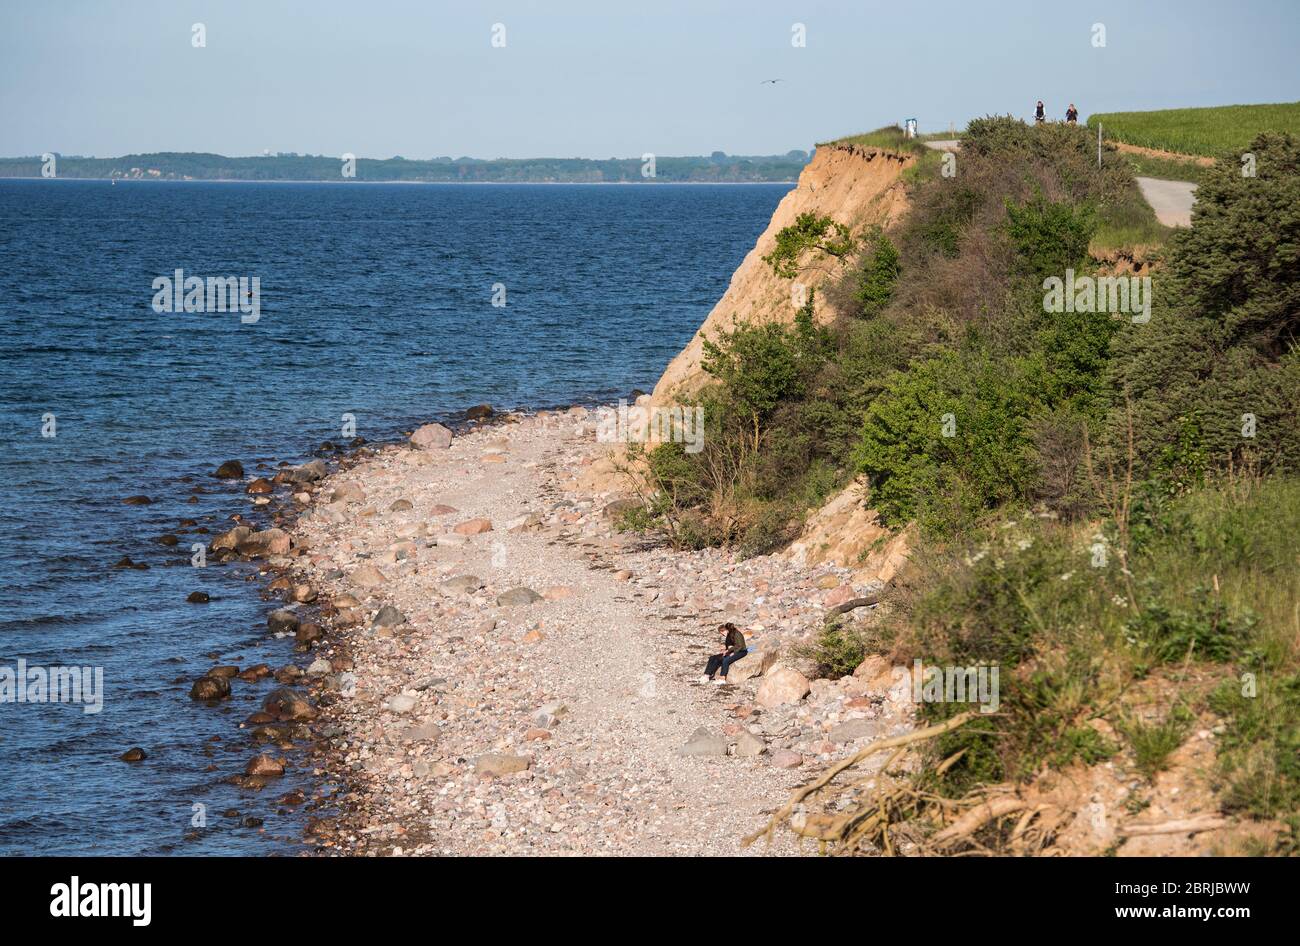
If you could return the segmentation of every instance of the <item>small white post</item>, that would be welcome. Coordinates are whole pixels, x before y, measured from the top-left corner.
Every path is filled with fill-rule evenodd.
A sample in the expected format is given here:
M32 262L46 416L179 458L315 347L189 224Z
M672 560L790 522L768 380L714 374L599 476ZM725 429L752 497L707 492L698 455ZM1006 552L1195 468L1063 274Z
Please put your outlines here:
M1099 121L1098 130L1098 167L1101 168L1102 162L1102 126Z

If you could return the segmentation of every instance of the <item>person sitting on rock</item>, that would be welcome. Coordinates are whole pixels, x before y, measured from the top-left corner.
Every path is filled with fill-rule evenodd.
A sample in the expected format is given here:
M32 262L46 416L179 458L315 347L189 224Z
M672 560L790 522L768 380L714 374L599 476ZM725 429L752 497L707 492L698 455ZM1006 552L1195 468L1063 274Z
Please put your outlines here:
M1077 124L1078 114L1077 110L1073 103L1070 103L1066 113L1066 121L1070 124Z
M718 630L721 637L724 650L709 657L701 683L709 682L725 685L729 666L747 654L747 644L744 634L733 623L728 622L719 626ZM714 680L714 676L720 669L721 677Z
M1038 100L1036 105L1035 114L1035 123L1045 123L1045 106L1043 100Z

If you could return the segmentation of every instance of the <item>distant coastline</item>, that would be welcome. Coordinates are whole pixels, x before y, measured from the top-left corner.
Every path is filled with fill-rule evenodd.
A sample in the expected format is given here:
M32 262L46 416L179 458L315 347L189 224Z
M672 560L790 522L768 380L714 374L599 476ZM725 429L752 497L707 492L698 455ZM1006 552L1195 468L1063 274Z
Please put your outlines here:
M465 157L410 160L400 157L377 159L284 153L275 156L229 157L215 154L166 152L103 158L51 154L0 159L0 178L81 179L85 180L382 183L793 183L812 155L798 149L782 155L744 156L715 152L708 156L659 156L647 154L640 158L589 159L585 158L478 159Z
M245 179L233 178L189 179L170 178L156 179L139 179L67 176L53 179L36 176L8 176L0 174L0 181L68 181L110 183L173 184L269 184L382 185L405 185L422 186L429 185L484 186L503 185L526 186L633 186L650 185L667 186L671 185L694 186L749 186L775 184L797 184L797 177L786 179L729 181L725 180L669 180L657 179L641 181L452 181L426 180L400 180L392 181L285 179Z

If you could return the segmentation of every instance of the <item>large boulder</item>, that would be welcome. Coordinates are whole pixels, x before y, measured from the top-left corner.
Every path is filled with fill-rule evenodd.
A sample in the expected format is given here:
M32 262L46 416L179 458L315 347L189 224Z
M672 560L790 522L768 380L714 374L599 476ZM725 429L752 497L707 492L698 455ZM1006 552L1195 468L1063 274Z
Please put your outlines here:
M728 745L726 738L711 732L704 727L700 727L693 733L691 737L678 751L678 755L702 757L726 757Z
M361 484L355 481L344 481L337 484L331 493L330 502L356 503L365 502L366 494Z
M286 555L290 550L292 542L289 533L282 529L276 528L270 528L265 530L254 532L245 537L237 546L237 550L242 554L252 557L265 557L275 555Z
M507 591L497 596L496 602L498 606L511 607L529 605L537 601L542 600L542 596L531 589L519 587Z
M221 464L217 469L213 475L218 478L229 479L238 479L242 478L244 474L244 470L239 460L228 460Z
M410 438L412 445L418 448L429 450L450 448L453 437L452 431L440 424L434 423L421 426L413 432Z
M803 674L791 667L777 663L764 675L756 693L755 700L762 707L769 708L781 705L797 703L809 693L811 688L808 680Z
M746 655L733 663L729 666L727 675L728 683L737 684L762 675L773 666L777 658L777 653L774 649L762 650L750 649Z

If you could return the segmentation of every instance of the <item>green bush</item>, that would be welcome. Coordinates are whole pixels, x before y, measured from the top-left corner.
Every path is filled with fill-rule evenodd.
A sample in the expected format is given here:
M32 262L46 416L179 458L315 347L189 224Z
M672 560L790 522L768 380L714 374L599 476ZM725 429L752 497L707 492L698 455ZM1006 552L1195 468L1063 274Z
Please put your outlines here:
M925 530L944 536L973 523L980 511L1025 496L1033 475L1032 449L1026 423L1032 401L1015 365L972 354L949 352L894 374L868 408L856 456L856 467L870 479L873 503L886 522L900 526L915 518Z
M900 258L896 247L887 236L878 233L874 240L874 247L860 273L855 298L860 307L860 316L870 317L879 313L889 302L893 295L895 284L901 272Z
M1077 205L1072 201L1050 202L1040 194L1019 206L1007 201L1006 207L1008 232L1022 268L1030 274L1038 276L1054 275L1064 277L1066 269L1077 267L1087 259L1088 246L1096 226L1095 210L1090 204Z
M816 662L819 676L834 679L849 675L859 666L869 653L869 640L863 632L851 625L844 626L833 624L822 631L812 644L798 650L798 655Z

